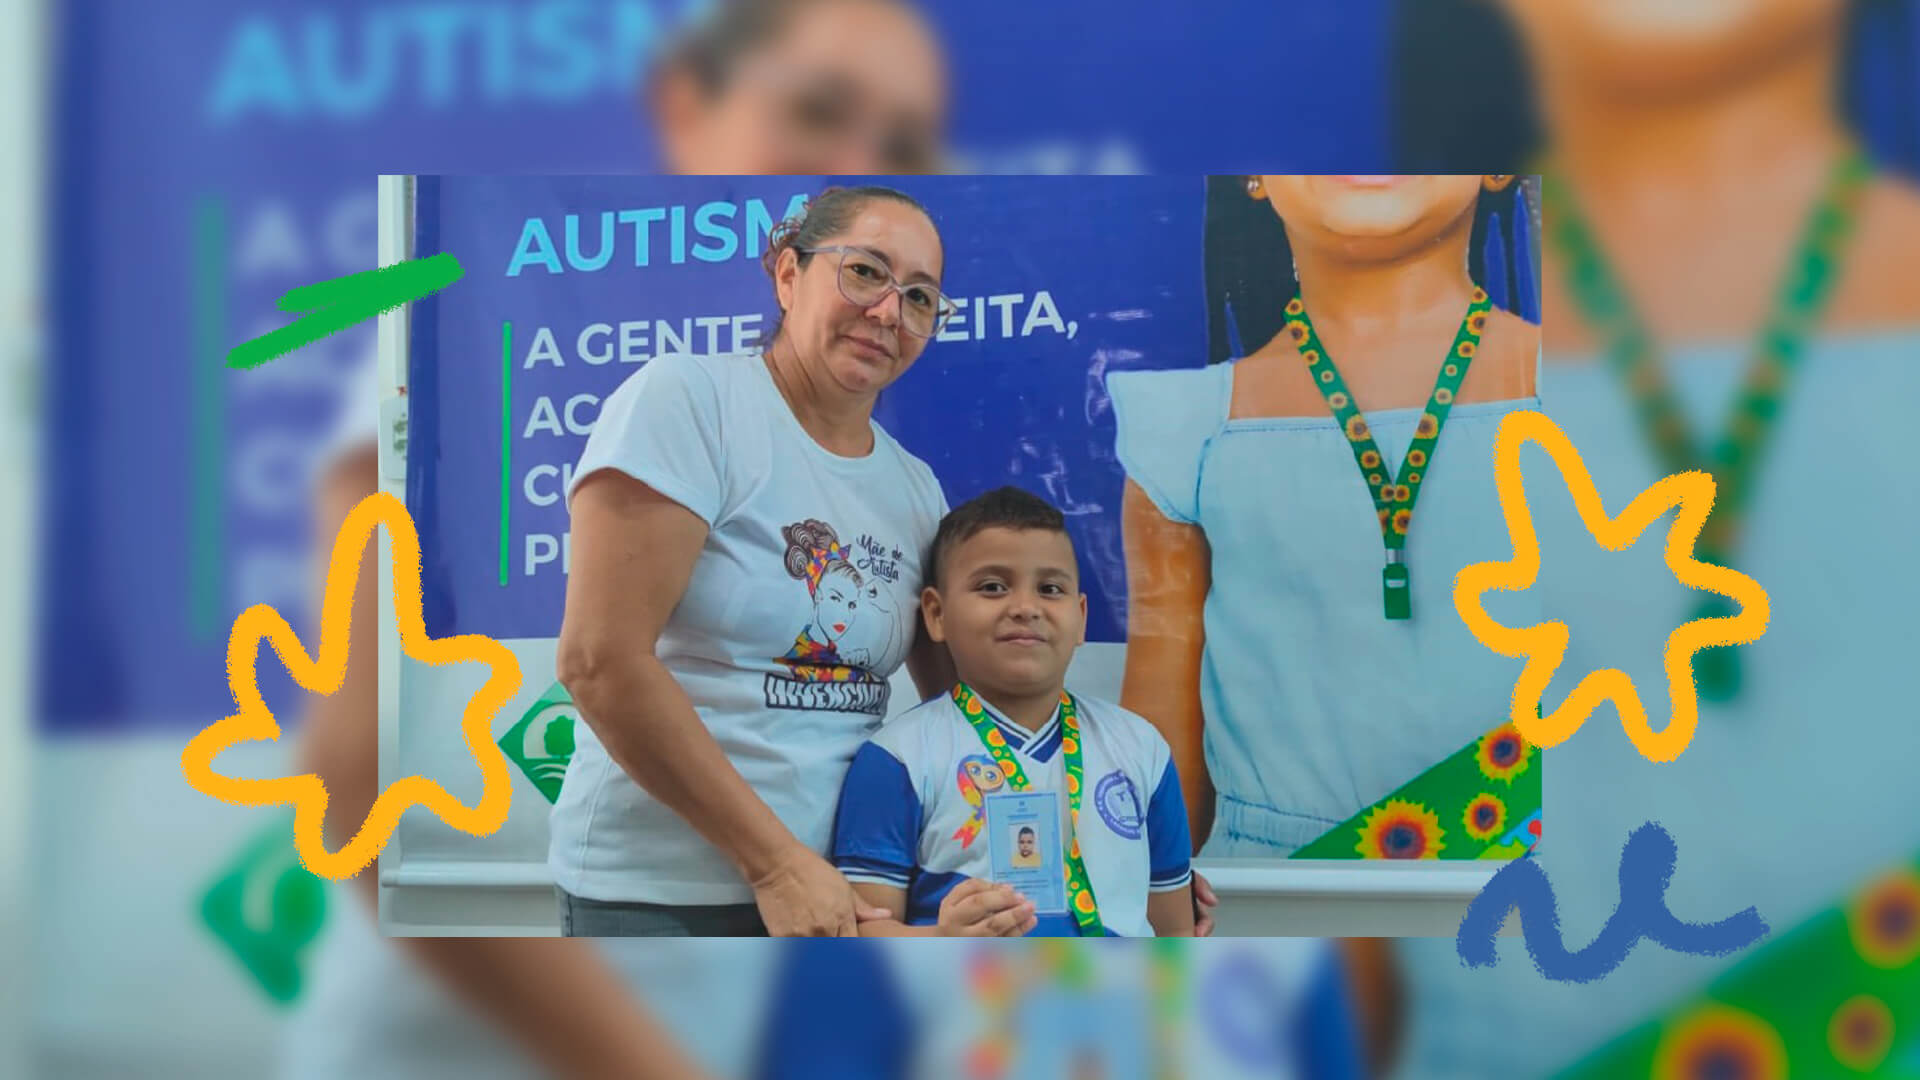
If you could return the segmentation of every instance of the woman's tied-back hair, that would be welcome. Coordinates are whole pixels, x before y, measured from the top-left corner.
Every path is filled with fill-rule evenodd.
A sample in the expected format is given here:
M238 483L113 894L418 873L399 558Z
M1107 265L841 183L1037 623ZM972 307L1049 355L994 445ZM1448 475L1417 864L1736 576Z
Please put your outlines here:
M927 563L928 584L940 588L944 558L955 548L986 528L997 527L1019 530L1039 530L1068 534L1063 513L1046 500L1023 489L1011 486L1004 486L978 496L951 510L939 523Z
M782 527L782 537L788 543L783 564L791 577L806 581L811 596L817 591L820 581L829 568L833 568L850 575L857 585L862 582L861 576L848 560L834 529L826 523L815 519L809 519L803 522Z
M932 215L913 197L896 189L880 185L862 185L850 187L831 186L824 189L796 213L777 224L770 233L761 264L770 278L774 275L781 252L788 248L805 249L817 247L850 228L856 216L869 203L875 200L890 200L916 209L932 223ZM800 249L796 255L803 267L813 256Z

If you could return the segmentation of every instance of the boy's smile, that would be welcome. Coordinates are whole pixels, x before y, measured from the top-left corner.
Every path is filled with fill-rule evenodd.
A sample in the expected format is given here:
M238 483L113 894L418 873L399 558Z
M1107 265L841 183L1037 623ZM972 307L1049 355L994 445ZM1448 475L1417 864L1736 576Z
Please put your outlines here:
M1031 727L1045 721L1059 692L1075 649L1084 641L1086 601L1078 586L1077 565L1071 541L1064 533L1046 529L1014 529L990 525L956 546L946 555L939 588L924 591L923 606L932 637L949 645L957 671L993 704L1012 713L1032 699L1046 703L1046 712L1032 719ZM1013 720L1028 726L1028 718L1012 714Z

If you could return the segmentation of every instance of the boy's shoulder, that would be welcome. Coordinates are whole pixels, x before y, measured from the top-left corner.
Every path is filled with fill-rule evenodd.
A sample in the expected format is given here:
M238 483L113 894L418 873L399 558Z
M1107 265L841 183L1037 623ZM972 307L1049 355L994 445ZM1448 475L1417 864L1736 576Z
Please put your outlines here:
M923 742L928 736L942 733L955 720L950 699L943 693L920 703L885 721L870 738L871 742L897 754L911 744Z
M1099 738L1118 746L1152 755L1170 755L1168 744L1155 726L1142 716L1106 699L1075 693L1073 697L1082 727L1097 732Z

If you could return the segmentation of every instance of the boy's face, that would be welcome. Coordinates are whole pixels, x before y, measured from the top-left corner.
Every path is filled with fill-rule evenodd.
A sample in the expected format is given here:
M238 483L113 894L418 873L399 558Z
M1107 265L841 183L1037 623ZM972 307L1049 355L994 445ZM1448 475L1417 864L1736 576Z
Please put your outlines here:
M921 601L931 637L950 646L957 671L991 697L993 692L1018 695L1040 693L1059 687L1075 650L1084 640L1086 599L1079 589L1072 541L1063 533L1040 529L1017 530L989 526L952 548L941 567L940 588L926 588Z
M1036 841L1033 832L1023 831L1018 835L1018 846L1019 854L1023 857L1030 857L1034 854Z

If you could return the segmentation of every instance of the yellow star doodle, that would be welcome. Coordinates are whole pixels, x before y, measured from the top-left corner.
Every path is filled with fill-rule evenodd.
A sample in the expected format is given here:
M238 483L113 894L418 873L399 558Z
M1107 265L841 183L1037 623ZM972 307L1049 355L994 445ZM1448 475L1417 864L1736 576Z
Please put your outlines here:
M1527 658L1513 691L1511 719L1527 739L1543 747L1554 747L1572 735L1602 701L1613 700L1627 735L1638 752L1654 763L1673 761L1687 748L1698 723L1698 701L1692 666L1693 654L1706 647L1751 643L1764 634L1771 612L1766 591L1747 575L1695 559L1694 546L1712 508L1716 490L1712 476L1695 470L1665 477L1637 495L1619 516L1609 517L1585 464L1567 436L1543 413L1522 410L1505 416L1497 433L1494 454L1496 488L1515 553L1512 560L1468 565L1455 576L1454 606L1474 637L1499 655ZM1664 547L1667 565L1682 585L1726 596L1742 606L1738 615L1689 620L1668 635L1663 658L1673 713L1665 728L1655 733L1631 678L1615 668L1589 672L1554 711L1535 716L1543 695L1565 655L1570 632L1564 622L1551 621L1520 629L1503 626L1485 612L1481 598L1490 590L1524 591L1536 582L1541 556L1519 464L1520 447L1535 442L1552 458L1568 484L1582 522L1603 548L1617 551L1631 545L1661 514L1678 507Z
M311 659L285 619L269 604L255 604L236 618L228 643L228 677L238 711L197 734L184 749L180 763L188 783L202 793L227 802L252 806L293 804L295 849L306 868L322 878L339 879L353 875L376 858L406 809L421 804L452 827L476 836L492 835L505 822L512 798L507 760L490 735L491 721L519 689L521 674L514 654L494 639L477 634L430 640L423 624L419 538L405 506L391 494L377 492L358 503L337 533L324 592L319 655ZM261 779L233 778L213 771L212 762L223 751L242 740L279 739L280 727L259 693L256 670L262 639L269 642L297 683L310 693L328 695L340 689L346 669L352 598L367 542L382 523L391 537L394 611L405 655L436 665L472 660L489 665L489 677L464 710L462 733L482 776L482 796L472 808L460 803L437 782L417 775L398 780L382 791L352 839L336 852L326 852L322 830L329 795L317 774Z

